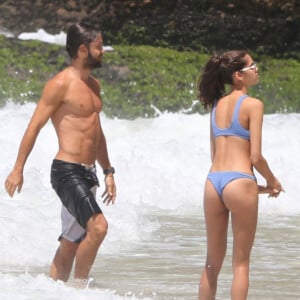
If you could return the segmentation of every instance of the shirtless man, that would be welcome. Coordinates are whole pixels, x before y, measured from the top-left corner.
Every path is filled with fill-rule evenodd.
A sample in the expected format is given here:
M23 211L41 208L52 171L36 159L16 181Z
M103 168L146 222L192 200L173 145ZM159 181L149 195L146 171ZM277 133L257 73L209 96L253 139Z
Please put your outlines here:
M87 24L80 23L71 26L68 30L66 48L71 60L70 65L47 82L42 94L20 144L18 155L13 169L5 181L5 189L12 198L16 190L20 193L23 183L23 171L25 163L33 147L40 130L50 118L57 133L59 148L52 165L51 172L51 182L54 189L62 201L62 232L59 238L60 243L50 269L50 275L53 279L67 281L71 271L74 259L75 263L74 275L76 279L87 279L88 275L96 256L97 251L106 235L108 224L95 199L95 191L98 184L95 167L96 160L103 170L105 177L105 191L102 196L105 204L114 203L116 196L116 189L113 176L114 170L110 163L107 151L106 141L100 123L99 114L102 108L102 102L100 96L100 86L97 80L90 73L95 68L100 67L103 54L103 42L101 33Z

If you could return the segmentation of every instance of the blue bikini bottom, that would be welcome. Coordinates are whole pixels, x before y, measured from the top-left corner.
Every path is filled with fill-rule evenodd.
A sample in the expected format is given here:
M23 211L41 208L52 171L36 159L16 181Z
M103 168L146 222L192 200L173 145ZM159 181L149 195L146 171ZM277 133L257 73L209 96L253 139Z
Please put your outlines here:
M234 180L244 178L250 179L256 181L256 177L255 176L240 172L234 171L222 171L218 172L210 172L207 177L211 182L222 200L222 193L227 184Z

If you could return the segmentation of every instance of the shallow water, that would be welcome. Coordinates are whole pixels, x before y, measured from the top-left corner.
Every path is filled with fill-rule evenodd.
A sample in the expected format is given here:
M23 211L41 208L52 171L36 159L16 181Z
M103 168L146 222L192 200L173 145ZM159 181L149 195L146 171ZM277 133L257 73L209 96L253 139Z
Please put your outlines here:
M21 106L11 103L0 110L0 150L2 160L0 171L0 244L0 299L169 299L197 300L198 281L205 258L205 238L202 205L203 185L209 165L209 155L208 116L172 114L165 114L155 119L138 119L134 121L111 120L102 115L102 122L108 143L111 160L117 171L118 198L114 206L102 207L109 222L109 232L98 254L91 273L95 280L94 286L87 289L76 289L72 281L66 284L48 279L48 270L58 244L56 240L60 230L60 204L49 183L49 174L51 162L57 148L55 133L50 122L43 128L26 165L24 176L25 180L22 192L11 199L4 192L3 183L15 160L20 140L34 108L34 103ZM261 299L265 300L300 299L299 283L300 267L299 217L300 209L299 199L300 189L298 182L300 166L299 157L300 139L299 114L266 116L264 124L264 152L274 172L281 180L287 192L276 199L269 199L265 196L260 197L259 220L255 243L252 253L250 286L248 300ZM217 299L230 299L231 269L231 238L230 234L228 252L220 277ZM258 175L258 182L263 182ZM98 172L100 180L102 175Z
M189 214L182 216L161 215L161 213L153 211L150 218L155 218L162 226L149 240L135 245L131 250L125 250L113 255L99 253L91 274L95 281L95 285L89 289L92 299L105 290L116 291L118 295L129 296L135 295L140 299L146 298L153 299L197 299L197 287L199 276L205 257L205 240L203 223L199 215ZM252 253L251 276L251 285L249 291L249 300L253 299L299 299L300 295L299 286L300 263L299 254L299 229L300 222L298 217L278 217L269 217L259 222L256 241ZM0 267L0 282L5 283L7 276L11 277L9 289L16 289L20 288L19 292L27 291L29 298L15 298L17 294L13 294L14 298L7 298L7 291L0 292L0 299L36 299L51 289L51 299L56 299L62 289L68 299L76 290L80 296L86 295L87 290L80 290L69 287L72 283L65 285L61 283L55 283L47 278L48 266L40 267L6 265ZM219 280L218 299L229 299L231 279L231 270L230 261L231 247L229 242L228 253ZM22 287L24 281L31 284ZM102 299L107 299L107 295Z

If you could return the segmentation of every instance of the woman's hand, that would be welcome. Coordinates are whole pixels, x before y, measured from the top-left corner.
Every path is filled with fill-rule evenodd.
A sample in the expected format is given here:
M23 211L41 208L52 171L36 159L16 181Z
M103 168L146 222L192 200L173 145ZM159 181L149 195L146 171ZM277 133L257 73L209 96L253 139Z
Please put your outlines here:
M259 194L269 194L269 197L273 197L277 198L281 192L285 192L284 188L282 186L278 180L278 179L274 177L272 181L268 182L267 181L267 186L258 185L258 188Z

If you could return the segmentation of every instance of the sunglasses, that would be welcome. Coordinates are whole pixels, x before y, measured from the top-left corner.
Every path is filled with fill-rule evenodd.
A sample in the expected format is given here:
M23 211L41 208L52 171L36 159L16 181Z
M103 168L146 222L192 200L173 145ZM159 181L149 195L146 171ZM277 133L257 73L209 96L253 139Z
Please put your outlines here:
M245 67L238 71L244 72L242 71L253 70L257 70L257 66L256 63L252 63L254 64L249 65L251 66Z

